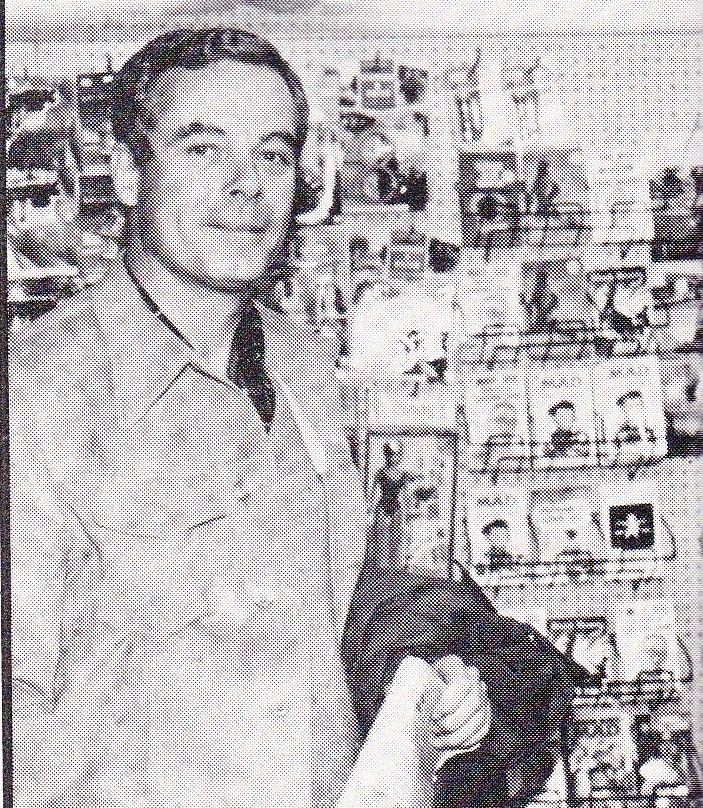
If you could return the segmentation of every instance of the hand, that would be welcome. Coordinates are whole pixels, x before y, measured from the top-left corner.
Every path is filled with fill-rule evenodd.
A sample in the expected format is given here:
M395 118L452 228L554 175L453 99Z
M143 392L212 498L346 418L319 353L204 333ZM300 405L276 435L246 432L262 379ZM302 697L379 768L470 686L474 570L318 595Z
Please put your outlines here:
M436 663L435 668L445 683L439 699L434 707L431 718L431 730L430 743L441 752L474 751L490 729L492 714L486 686L476 668L466 666L458 656L445 656ZM445 761L449 755L442 755Z

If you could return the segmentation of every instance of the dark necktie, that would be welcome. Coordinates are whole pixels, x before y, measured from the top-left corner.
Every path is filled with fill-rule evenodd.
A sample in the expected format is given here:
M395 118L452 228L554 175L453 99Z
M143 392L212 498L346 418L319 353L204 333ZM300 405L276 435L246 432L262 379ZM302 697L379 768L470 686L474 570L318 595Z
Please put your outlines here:
M263 329L260 316L254 305L249 305L242 313L238 326L233 336L227 371L228 379L247 392L262 421L264 428L268 431L274 416L276 397L274 387L266 371L264 363L264 354L265 350Z

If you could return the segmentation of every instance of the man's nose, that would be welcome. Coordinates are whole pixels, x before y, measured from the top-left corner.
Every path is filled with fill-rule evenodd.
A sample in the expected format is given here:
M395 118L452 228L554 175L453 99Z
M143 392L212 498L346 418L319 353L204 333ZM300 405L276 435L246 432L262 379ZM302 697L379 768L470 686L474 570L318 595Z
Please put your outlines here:
M250 157L241 157L228 161L224 181L223 191L225 195L236 196L241 194L247 197L255 197L261 192L261 179L254 159Z

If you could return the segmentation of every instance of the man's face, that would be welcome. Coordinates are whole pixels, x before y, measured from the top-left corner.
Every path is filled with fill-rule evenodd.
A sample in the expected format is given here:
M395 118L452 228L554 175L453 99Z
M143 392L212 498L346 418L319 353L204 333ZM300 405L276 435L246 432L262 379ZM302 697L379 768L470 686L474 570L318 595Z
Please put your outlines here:
M571 430L575 422L575 413L571 408L561 407L554 412L554 419L558 427L565 430Z
M487 533L487 538L491 546L499 548L507 548L509 541L509 532L507 528L500 526L495 526Z
M627 423L636 424L642 421L643 417L643 404L640 398L631 397L624 400L621 405L623 413L624 419Z
M149 94L157 123L147 134L154 155L140 168L136 215L143 249L160 260L172 272L206 286L230 291L245 288L263 276L284 242L290 224L296 185L297 160L295 152L296 110L294 100L282 77L268 67L223 60L194 69L173 68L157 78Z
M517 415L513 406L500 404L496 406L491 423L492 432L496 434L514 434L517 426Z

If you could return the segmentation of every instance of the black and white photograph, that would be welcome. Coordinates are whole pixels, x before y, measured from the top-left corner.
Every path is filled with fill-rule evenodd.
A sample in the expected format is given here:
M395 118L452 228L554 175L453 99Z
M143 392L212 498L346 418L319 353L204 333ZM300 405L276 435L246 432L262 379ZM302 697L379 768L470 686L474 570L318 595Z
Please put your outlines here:
M4 11L5 197L0 406L3 806L15 808L544 808L700 808L703 671L701 648L703 421L700 383L703 357L701 7L696 0L490 3L429 0L6 0Z

